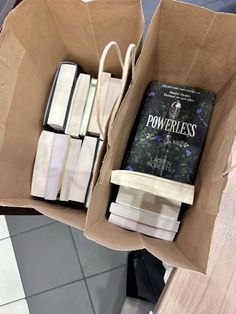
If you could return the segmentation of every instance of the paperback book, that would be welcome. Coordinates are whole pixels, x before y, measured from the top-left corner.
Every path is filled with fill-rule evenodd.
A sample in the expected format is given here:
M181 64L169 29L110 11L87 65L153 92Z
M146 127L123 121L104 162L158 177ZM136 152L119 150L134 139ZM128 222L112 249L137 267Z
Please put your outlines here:
M139 232L153 237L162 239L164 240L173 241L176 234L176 232L171 231L163 229L150 226L124 217L111 213L109 217L109 222L116 225L129 230Z
M81 73L78 78L76 84L73 94L68 116L65 129L65 133L74 137L79 137L80 129L83 116L86 104L86 102L88 95L90 84L90 79L91 79L90 75Z
M98 140L96 137L86 136L83 141L75 168L72 184L70 190L69 196L69 200L86 204L86 200L91 180L95 159L97 148Z
M126 186L120 186L118 192L116 199L116 203L137 209L138 212L140 208L141 209L151 214L160 214L173 219L177 220L180 212L181 202L176 201L171 199L157 196L151 193L144 192L141 190L134 189L125 187Z
M137 209L127 205L123 205L116 203L112 202L110 206L110 210L109 211L114 214L131 220L158 228L175 232L177 232L179 227L180 222L176 220L165 215L145 210L141 208Z
M43 123L44 126L49 126L57 131L64 131L71 102L74 89L78 74L80 70L79 66L75 63L66 61L61 63L58 68L55 75L48 99L45 113Z
M128 147L128 153L124 165L124 169L148 174L188 184L194 184L195 177L200 156L206 136L209 123L215 99L215 94L211 91L155 81L151 81L146 91L137 120L133 135Z
M69 147L64 171L63 175L61 188L60 193L60 201L69 201L69 197L71 188L72 186L74 175L76 168L76 167L80 153L82 142L82 140L78 139L70 138L69 143Z

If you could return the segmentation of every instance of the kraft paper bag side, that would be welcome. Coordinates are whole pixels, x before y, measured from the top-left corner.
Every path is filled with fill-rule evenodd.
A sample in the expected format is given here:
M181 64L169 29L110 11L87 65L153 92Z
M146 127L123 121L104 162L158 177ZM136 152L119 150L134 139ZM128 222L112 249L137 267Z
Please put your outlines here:
M132 127L132 123L134 120L138 111L138 105L140 102L146 87L146 85L150 77L150 72L152 65L150 59L154 48L152 44L153 42L152 36L148 36L145 41L146 49L142 52L142 56L138 60L136 69L133 81L123 101L117 114L111 134L111 147L107 152L104 158L103 165L100 172L100 176L98 179L98 183L94 190L94 196L91 200L91 204L88 212L86 224L86 236L90 237L94 225L103 220L108 208L111 186L109 183L110 179L111 169L118 169L122 161L126 146ZM152 23L148 32L154 32L156 25ZM120 245L120 249L125 249L125 243ZM155 19L156 21L159 15L159 10L156 15ZM106 245L109 245L109 237ZM125 232L121 228L121 232ZM140 249L142 245L140 241Z
M153 48L152 43L152 37L150 36L146 38L146 43L147 49L141 53L143 56L138 60L133 82L123 101L119 111L114 122L114 126L111 133L111 147L105 156L98 180L94 190L87 216L85 230L85 235L89 238L103 245L121 250L125 250L130 249L129 241L130 237L135 243L134 249L142 249L144 246L140 235L136 233L133 233L110 224L105 218L109 203L111 190L110 177L112 169L118 169L122 161L126 146L132 127L132 123L134 120L138 110L138 106L136 104L140 103L148 81L150 77L151 64L150 59L152 55ZM153 23L149 31L154 30L156 26Z
M19 69L13 66L13 70L17 76L12 99L7 102L0 102L1 108L9 107L9 113L5 125L4 140L0 155L0 165L1 177L4 179L0 185L0 192L1 198L30 198L30 188L33 164L39 136L42 129L42 120L49 89L54 72L57 65L66 55L66 51L53 22L48 14L48 8L44 6L42 1L38 1L37 15L31 1L26 1L21 6L10 14L5 23L3 32L0 36L4 36L5 32L11 31L24 48L25 52ZM37 27L40 19L41 26ZM8 51L9 55L13 52Z
M104 48L107 44L115 38L121 50L123 57L130 43L139 43L143 28L144 20L141 7L141 1L134 0L128 1L98 0L86 3L79 0L73 0L61 1L59 6L57 0L46 0L47 3L51 10L52 15L57 25L60 34L69 52L69 56L74 60L80 62L82 61L85 71L94 75L97 75L99 61ZM116 54L111 53L111 56L106 63L106 71L110 71L116 76L120 77L120 68L118 68L118 62ZM110 20L109 26L105 21ZM78 29L84 30L80 33ZM115 20L113 13L115 11ZM78 18L78 10L80 13Z
M176 243L182 251L188 252L191 259L197 260L203 269L205 269L209 252L212 233L216 216L220 207L221 198L228 178L227 175L223 177L223 173L228 165L228 159L236 132L236 80L235 74L224 88L219 92L213 113L204 150L199 168L196 187L197 191L195 198L195 205L186 213L182 227L181 232L178 237ZM233 92L231 87L234 87Z
M49 206L44 200L36 199L1 199L0 202L0 206L4 206L7 212L7 207L15 207L17 202L17 207L22 208L20 207L27 208L33 208L52 219L62 222L80 229L82 230L84 228L86 216L84 212L74 208L70 208L61 206Z
M120 167L131 129L147 83L152 79L173 83L198 87L215 91L218 95L199 169L196 182L196 191L195 203L185 215L182 221L180 230L175 242L171 243L131 232L132 236L136 235L141 248L145 247L154 255L173 265L206 273L208 257L214 223L219 207L222 193L227 182L227 177L223 177L222 171L226 166L236 130L236 118L235 105L236 93L234 87L236 83L235 77L236 67L235 59L236 51L236 43L234 39L236 35L236 17L228 14L217 14L205 9L169 0L161 1L161 3L152 20L142 52L136 67L135 78L117 116L112 133L112 144L104 161L100 177L95 188L91 205L87 218L85 234L91 239L110 247L114 246L126 250L125 236L127 231L110 224L104 218L109 206L109 196L112 188L109 182L111 171ZM102 201L96 203L100 196ZM112 232L113 238L108 237Z
M185 84L189 86L196 86L218 92L230 78L235 71L236 63L235 57L233 52L236 48L235 36L236 32L235 25L235 15L220 13L215 13L206 9L169 0L161 2L161 17L159 20L159 29L157 42L155 45L154 55L156 56L153 60L153 79L157 79L169 82L174 82L178 84Z
M235 59L229 46L232 47L231 42L233 42L233 51L236 51L235 41L231 39L236 35L234 30L234 36L226 36L225 27L229 23L234 25L234 29L236 20L229 15L217 14L197 8L195 9L191 7L194 12L188 12L184 10L185 5L179 5L179 12L176 12L177 3L169 1L163 1L162 7L166 9L164 16L171 20L173 24L164 23L164 19L160 19L164 26L160 25L160 30L158 40L158 49L154 53L158 57L152 62L157 65L153 73L152 78L162 80L166 79L174 83L185 84L192 86L197 86L218 92L236 70ZM222 170L225 166L228 158L235 133L235 123L229 123L229 118L235 117L235 105L232 109L233 102L228 102L229 106L226 106L226 102L219 103L217 98L212 120L208 134L208 138L205 147L197 178L200 194L196 193L195 204L192 208L186 215L186 220L183 221L181 231L177 238L176 245L186 256L190 261L194 261L201 271L205 271L207 262L211 238L215 217L218 211L221 197L227 179L222 177ZM221 49L222 41L215 41L215 35L219 36L221 32L220 38L224 38L225 42L224 48L224 52L221 56ZM186 66L183 77L179 72L175 70L176 54L179 59L178 67L180 71ZM166 39L173 34L175 29L175 46L171 40L172 44L170 48ZM204 32L201 28L202 23L201 11L204 12L204 21L209 22ZM193 27L187 29L188 16L191 16ZM189 29L193 29L192 41L190 41L188 35ZM182 45L185 49L181 51L179 44L183 40ZM223 94L227 95L229 91L226 87ZM184 39L184 32L185 28L187 33L187 38ZM218 123L215 127L214 123L215 119ZM227 27L229 32L232 25ZM195 47L195 52L192 51L192 47Z
M16 38L12 32L6 32L2 38L0 45L0 83L1 99L2 103L6 103L8 105L1 109L0 124L1 135L0 140L0 152L4 140L5 128L6 123L9 111L13 96L18 73L25 51L23 47ZM8 52L11 51L11 54Z
M85 223L86 211L80 208L76 209L35 199L30 196L30 190L33 165L39 136L42 130L42 123L46 102L57 66L62 61L70 59L78 61L83 68L95 75L98 69L98 56L94 55L95 45L101 50L105 47L107 38L118 41L121 45L123 55L126 50L130 40L136 44L140 43L142 37L144 24L139 0L119 2L120 6L116 16L105 16L103 12L107 5L111 7L111 2L103 0L96 1L96 5L78 0L69 0L61 2L50 0L25 0L11 12L4 24L3 31L0 35L0 44L8 33L13 35L15 41L13 49L19 52L16 59L8 58L8 65L12 72L11 82L6 90L8 97L4 102L0 98L0 105L3 113L0 128L0 136L3 140L0 152L0 173L2 180L0 186L0 204L5 206L26 207L32 207L50 217L77 227L83 229ZM118 60L111 55L110 60L113 72L119 74L120 68ZM136 27L127 27L136 16ZM103 25L98 24L100 16L104 16ZM5 54L13 55L10 49ZM118 1L111 1L115 6ZM118 24L123 18L123 24ZM0 46L0 56L3 51ZM123 25L127 28L124 32ZM124 23L124 19L128 20Z
M35 76L39 76L44 84L45 84L49 90L50 84L48 77L51 79L54 74L55 68L57 65L58 59L64 58L68 55L67 48L61 38L54 20L53 19L50 11L44 0L30 1L32 0L25 0L9 14L4 25L4 29L10 29L25 49L28 56L34 64L35 70Z

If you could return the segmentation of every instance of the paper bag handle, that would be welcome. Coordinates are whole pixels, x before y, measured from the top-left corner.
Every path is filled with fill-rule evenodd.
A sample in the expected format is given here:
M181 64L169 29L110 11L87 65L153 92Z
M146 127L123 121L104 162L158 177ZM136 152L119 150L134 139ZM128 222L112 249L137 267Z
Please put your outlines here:
M107 44L103 51L102 55L100 59L99 66L98 78L98 82L96 94L97 100L97 106L96 110L97 116L97 121L98 127L100 131L100 133L104 138L104 133L102 127L101 116L100 118L101 110L101 81L102 73L104 72L104 68L105 62L107 55L111 48L115 48L118 56L118 58L123 72L124 63L123 65L122 55L120 49L118 45L115 41L111 41L111 42Z
M132 78L133 80L135 61L136 47L134 44L130 44L127 50L124 64L122 57L120 49L118 45L115 41L110 41L104 49L100 61L99 66L98 79L98 83L96 95L97 99L97 111L96 109L97 117L97 122L100 133L104 138L104 132L102 127L101 116L100 117L101 111L101 103L100 99L101 95L101 78L103 71L104 73L104 68L105 62L107 55L111 48L115 48L117 53L120 64L122 69L121 88L120 93L115 103L110 116L108 128L108 143L110 143L110 135L115 117L118 109L123 98L127 82L128 75L130 67L130 61L132 66Z
M136 49L136 45L134 44L130 44L128 48L126 53L121 82L121 90L119 95L115 103L110 116L107 134L108 134L108 146L111 146L111 134L115 118L120 105L124 96L125 91L127 83L128 76L130 67L130 62L131 64L131 82L133 81L135 64Z
M233 171L236 167L236 164L233 165L228 168L226 168L228 169L224 171L222 175L223 175L223 177L227 175L232 172L232 169Z

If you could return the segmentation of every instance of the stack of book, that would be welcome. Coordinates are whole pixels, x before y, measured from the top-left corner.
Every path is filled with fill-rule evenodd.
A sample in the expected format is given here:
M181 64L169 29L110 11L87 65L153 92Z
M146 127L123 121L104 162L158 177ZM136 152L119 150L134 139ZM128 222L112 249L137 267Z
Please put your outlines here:
M174 239L175 235L178 230L180 222L177 220L179 215L181 203L167 198L162 198L152 194L144 192L140 190L129 188L124 186L120 186L118 194L116 198L116 202L111 203L109 221L124 228L146 234L154 237L172 241Z
M194 197L194 182L201 153L205 139L216 95L212 92L200 89L153 81L148 86L137 120L133 134L128 145L127 153L123 163L123 170L112 170L111 183L121 186L120 187L115 203L111 203L109 221L119 226L155 237L172 241L177 233L180 224L177 220L182 203L193 205Z
M43 125L51 128L55 131L62 132L76 138L83 137L88 134L100 137L101 131L98 122L99 119L101 126L103 134L115 102L119 95L121 90L121 79L111 77L111 73L103 72L101 78L100 87L97 91L97 79L93 78L88 74L81 73L81 70L77 64L70 62L62 62L59 66L53 82L46 108Z
M98 82L88 74L81 73L80 67L76 64L72 62L62 62L59 66L53 81L46 108L43 124L46 129L41 134L39 139L33 173L31 188L31 195L49 200L72 201L79 202L88 206L91 197L93 171L96 167L97 158L102 145L104 131L115 102L119 95L121 90L121 79L112 78L110 73L103 72L99 86L99 91L97 88Z
M101 143L97 137L86 136L82 139L76 139L64 134L60 134L47 131L43 131L40 136L34 167L31 189L31 195L49 200L74 201L88 205L90 184L97 154L101 146Z

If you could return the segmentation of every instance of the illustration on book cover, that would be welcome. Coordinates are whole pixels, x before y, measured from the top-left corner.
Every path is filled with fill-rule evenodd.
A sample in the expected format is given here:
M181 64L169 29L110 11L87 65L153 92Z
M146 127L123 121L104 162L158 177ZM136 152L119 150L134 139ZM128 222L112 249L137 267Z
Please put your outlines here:
M149 85L145 94L141 110L137 119L136 131L134 133L125 164L125 169L135 171L142 172L189 184L193 184L198 161L207 131L208 126L215 97L214 93L205 90L153 81Z

